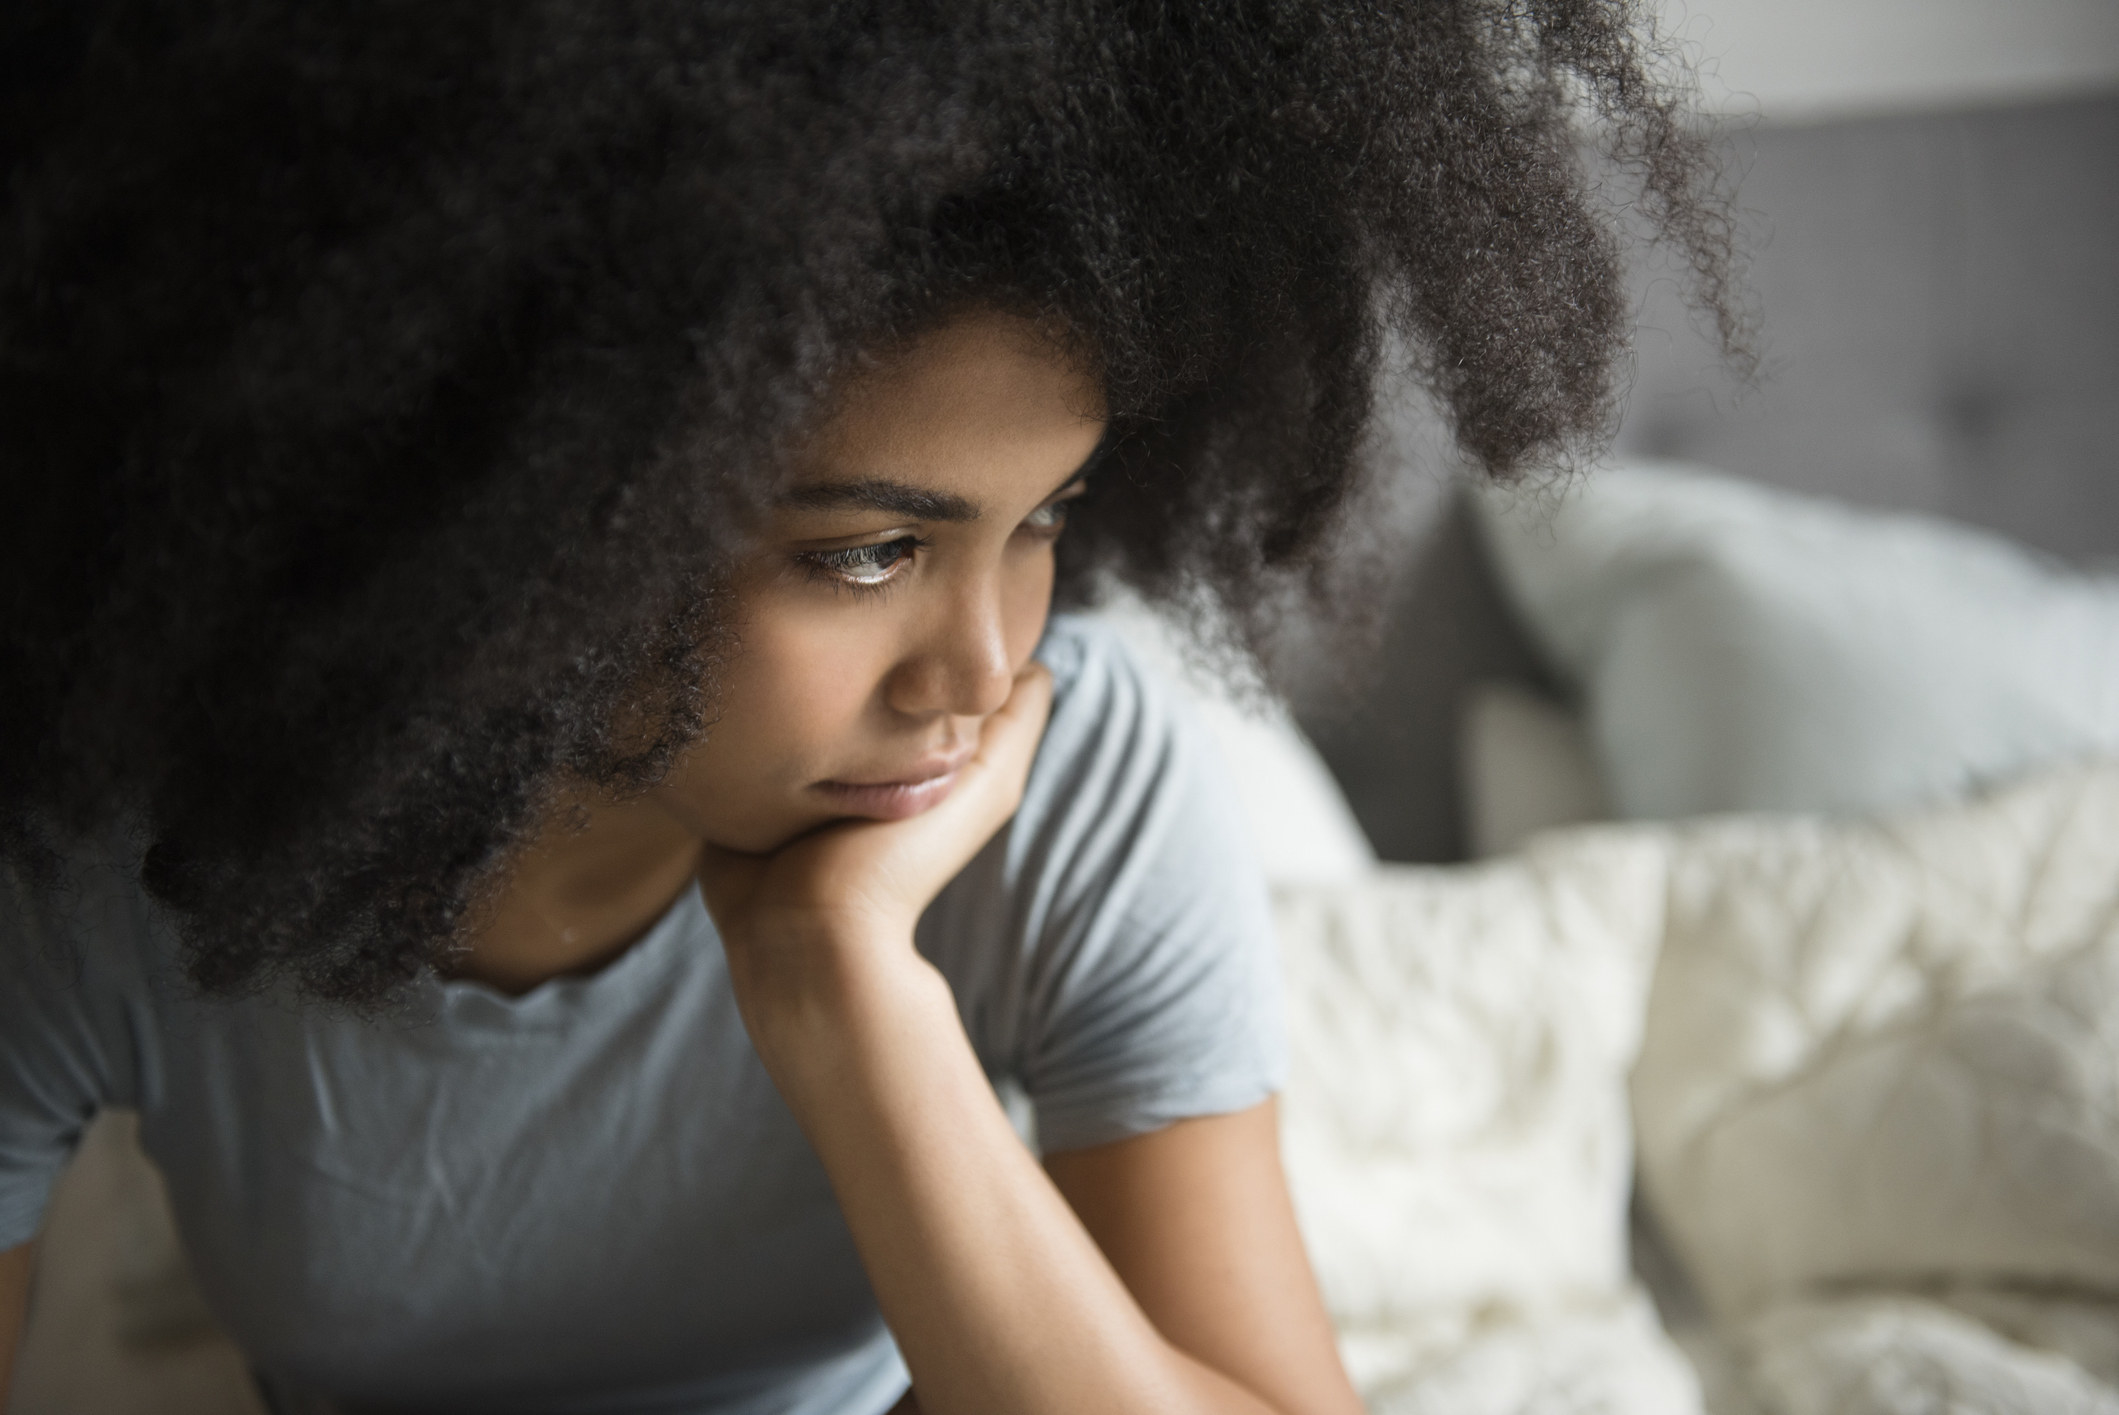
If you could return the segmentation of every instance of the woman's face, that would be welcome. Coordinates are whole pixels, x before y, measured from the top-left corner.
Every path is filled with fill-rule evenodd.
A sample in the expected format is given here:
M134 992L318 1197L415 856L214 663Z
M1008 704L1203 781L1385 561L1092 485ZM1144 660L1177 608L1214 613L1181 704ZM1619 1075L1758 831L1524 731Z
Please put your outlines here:
M790 492L774 507L735 582L735 648L719 675L715 718L701 743L688 752L657 796L699 834L726 848L763 852L832 819L909 817L942 800L1043 633L1053 584L1054 546L1084 466L1104 431L1100 386L1022 319L981 311L945 325L850 384L800 460Z

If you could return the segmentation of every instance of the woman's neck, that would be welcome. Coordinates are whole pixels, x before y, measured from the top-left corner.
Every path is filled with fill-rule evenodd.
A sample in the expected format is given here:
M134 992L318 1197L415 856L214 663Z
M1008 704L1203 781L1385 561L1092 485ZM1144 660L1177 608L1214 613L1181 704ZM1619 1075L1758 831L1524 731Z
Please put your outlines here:
M693 879L700 841L650 797L616 804L571 798L549 814L545 825L519 855L508 882L486 908L482 922L447 968L449 976L479 981L513 996L525 992L554 977L592 974L626 951L661 917Z

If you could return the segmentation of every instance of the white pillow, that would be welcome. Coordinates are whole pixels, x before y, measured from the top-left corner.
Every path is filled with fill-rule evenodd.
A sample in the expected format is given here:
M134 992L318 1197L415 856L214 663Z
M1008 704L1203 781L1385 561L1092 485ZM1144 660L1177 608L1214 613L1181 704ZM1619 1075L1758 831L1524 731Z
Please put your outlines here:
M1288 994L1291 1076L1282 1101L1284 1151L1299 1216L1351 1370L1374 1410L1484 1412L1625 1410L1643 1415L1696 1415L1700 1397L1690 1369L1661 1332L1628 1275L1624 1231L1632 1160L1624 1078L1635 1053L1663 903L1662 843L1636 833L1552 839L1524 858L1471 867L1381 866L1365 883L1275 891Z
M1849 1381L1896 1337L1913 1366L1963 1357L1962 1390L2021 1379L2048 1389L2031 1347L2068 1348L2068 1329L2119 1331L2119 762L2052 773L1985 800L1870 824L1738 817L1673 832L1663 948L1632 1088L1644 1191L1710 1307L1732 1331L1748 1327L1761 1379L1788 1385L1773 1401L1787 1410L1938 1410L1935 1404L1890 1405L1877 1391L1820 1405L1840 1377L1803 1376L1804 1362L1835 1363ZM1910 1300L1946 1295L1952 1308L1986 1318L1994 1339L1959 1341L1961 1323L1903 1306L1845 1310L1862 1332L1832 1335L1788 1306L1848 1292ZM2076 1342L2068 1389L2100 1390L2092 1375L2119 1380L2119 1342ZM2037 1411L2044 1396L1965 1409ZM2092 1407L2115 1409L2119 1392L2107 1385ZM2006 1330L2025 1334L2018 1371Z
M1123 596L1094 615L1117 631L1140 666L1182 694L1211 735L1233 783L1261 866L1269 883L1324 883L1359 879L1375 866L1377 857L1333 776L1281 701L1255 686L1224 683L1185 650L1180 637L1167 620L1131 596Z
M1582 690L1606 783L1622 816L1664 818L1727 810L1869 811L1945 799L2039 766L2119 750L2119 577L2073 573L1996 538L1931 518L1866 511L1677 466L1634 465L1605 468L1563 494L1483 492L1480 521L1506 591L1557 667Z

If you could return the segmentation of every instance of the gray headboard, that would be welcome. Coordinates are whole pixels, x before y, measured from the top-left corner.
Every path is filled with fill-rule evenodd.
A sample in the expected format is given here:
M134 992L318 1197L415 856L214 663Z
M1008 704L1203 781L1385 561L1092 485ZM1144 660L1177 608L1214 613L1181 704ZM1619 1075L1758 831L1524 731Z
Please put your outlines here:
M1759 310L1763 372L1756 387L1739 389L1684 312L1673 281L1642 272L1635 376L1618 442L1622 451L1695 460L1765 481L1878 506L1913 508L1972 522L2073 560L2119 559L2119 94L2020 107L1755 130L1730 139ZM1452 860L1464 855L1454 738L1462 695L1473 682L1506 677L1551 687L1501 603L1456 498L1415 497L1382 654L1361 691L1318 696L1296 706L1385 859Z

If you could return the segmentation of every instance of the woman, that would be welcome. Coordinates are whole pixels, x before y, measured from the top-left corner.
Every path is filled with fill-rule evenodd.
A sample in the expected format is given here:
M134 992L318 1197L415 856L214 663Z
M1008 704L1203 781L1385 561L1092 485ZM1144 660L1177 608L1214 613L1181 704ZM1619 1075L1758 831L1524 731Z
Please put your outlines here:
M1349 497L1384 336L1405 335L1469 451L1502 472L1600 429L1621 325L1613 239L1584 196L1567 96L1590 102L1715 300L1720 256L1695 144L1646 70L1627 4L898 6L230 3L26 6L10 17L4 296L9 484L0 813L10 868L0 969L0 1353L19 1324L44 1194L97 1107L136 1105L204 1288L278 1408L695 1411L1355 1410L1295 1231L1274 1146L1277 1046L1265 912L1218 774L1179 714L1092 623L1047 614L1117 579L1261 635L1282 589L1317 576ZM1026 1098L1043 1164L1011 1129L998 1089Z

